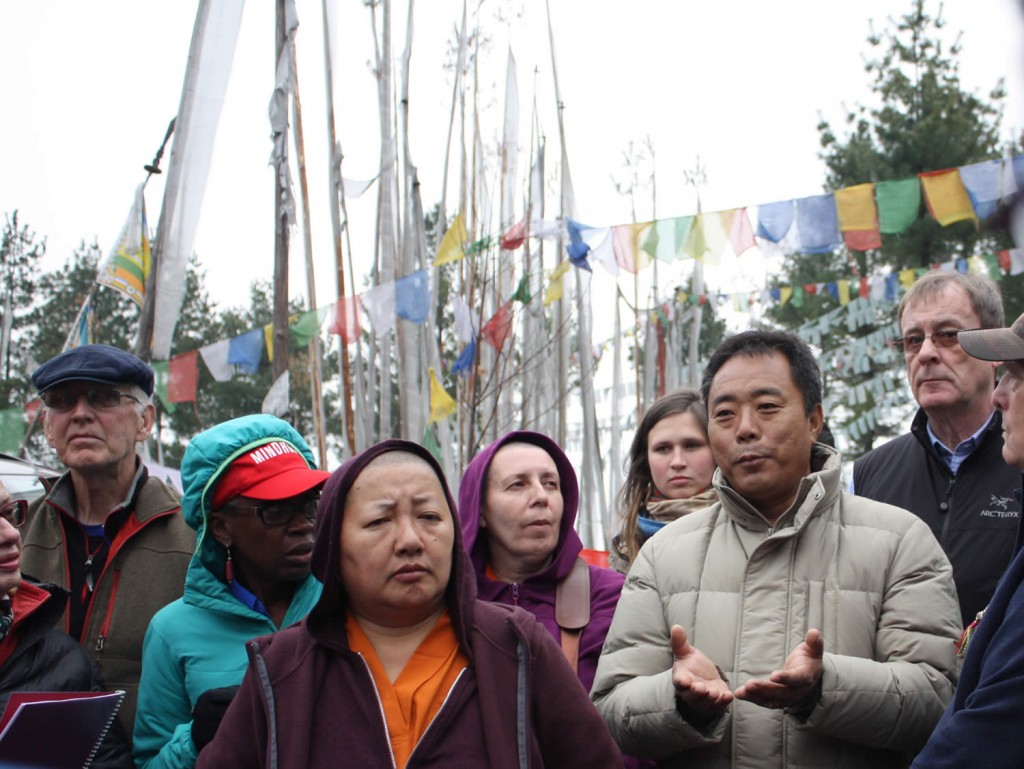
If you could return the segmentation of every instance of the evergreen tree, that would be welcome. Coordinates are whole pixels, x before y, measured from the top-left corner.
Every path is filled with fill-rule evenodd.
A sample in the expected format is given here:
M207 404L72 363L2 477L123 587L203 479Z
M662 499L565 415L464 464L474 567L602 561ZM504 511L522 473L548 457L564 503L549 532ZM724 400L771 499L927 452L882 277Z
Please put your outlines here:
M942 13L929 14L927 0L913 0L910 11L892 22L890 28L867 39L874 55L865 64L877 102L872 106L859 105L845 115L845 132L840 132L823 119L818 126L827 171L826 192L863 183L915 178L921 172L951 168L999 157L1000 104L1005 95L1000 81L985 98L964 89L959 78L959 40L948 46L944 42ZM991 253L1008 245L1005 234L964 221L943 228L924 211L920 215L904 233L882 236L882 248L861 252L844 248L832 253L789 256L775 285L796 287L793 301L770 310L769 318L791 329L814 327L814 320L832 311L829 333L821 338L821 362L827 397L836 407L831 427L859 425L850 435L848 454L854 457L870 449L877 437L895 434L911 408L900 380L904 378L903 358L886 348L880 337L894 337L895 303L879 302L866 306L864 299L849 305L844 317L831 296L812 294L814 285L908 269L924 270L936 263ZM859 417L871 413L877 418L872 425ZM1007 298L1008 316L1019 305ZM1010 294L1010 279L1003 279L1004 294Z

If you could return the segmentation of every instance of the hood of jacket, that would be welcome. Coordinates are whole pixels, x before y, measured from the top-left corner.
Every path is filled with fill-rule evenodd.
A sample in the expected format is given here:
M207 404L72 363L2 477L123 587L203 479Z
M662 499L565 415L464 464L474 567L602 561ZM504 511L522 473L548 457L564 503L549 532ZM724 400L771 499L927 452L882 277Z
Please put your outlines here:
M582 543L574 527L577 514L579 496L578 481L570 461L555 441L542 434L529 431L512 431L480 451L466 468L460 485L459 506L463 540L477 573L483 575L490 558L486 536L480 536L480 521L485 498L488 471L494 456L500 448L510 443L527 443L540 447L552 457L558 470L563 503L558 542L550 566L530 579L557 582L568 574L582 549Z
M475 578L463 547L456 506L441 468L434 456L424 447L412 442L398 439L389 439L375 445L352 458L332 473L323 490L318 511L315 543L312 558L312 572L324 584L321 597L305 621L308 631L319 642L334 648L348 649L345 625L349 602L345 588L341 581L341 534L347 496L357 478L372 460L388 452L399 451L412 454L425 460L435 472L445 496L453 519L453 534L452 567L445 595L446 605L463 652L472 660L469 643L473 602L476 597Z
M209 517L215 484L232 461L244 453L260 445L276 441L284 441L293 445L312 469L316 467L312 452L300 434L286 422L272 415L260 414L240 417L217 425L197 435L192 439L183 456L181 470L183 493L181 504L182 513L188 525L197 531L197 547L186 576L185 598L194 597L196 593L207 595L213 592L229 593L223 579L226 551L211 534L207 536Z

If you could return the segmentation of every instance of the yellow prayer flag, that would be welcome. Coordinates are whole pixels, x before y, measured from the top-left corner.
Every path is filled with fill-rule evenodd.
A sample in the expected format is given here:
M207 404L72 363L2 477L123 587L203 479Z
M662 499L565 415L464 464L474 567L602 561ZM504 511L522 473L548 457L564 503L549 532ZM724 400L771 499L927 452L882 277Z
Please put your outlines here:
M546 307L562 298L564 293L562 277L560 276L556 279L551 280L545 292L543 299L543 305Z
M435 423L445 419L457 410L457 402L449 395L436 375L435 371L431 366L428 370L430 385L430 422Z
M273 323L265 325L263 328L264 332L264 337L268 360L273 361Z
M465 257L464 244L468 241L468 237L461 213L457 213L439 245L433 264L436 267L457 261Z
M934 218L943 226L964 220L972 220L978 223L970 198L956 168L944 171L925 173L919 175L928 208Z
M905 290L909 289L916 280L917 276L916 270L914 268L910 268L899 271L899 279L901 284Z
M546 307L562 298L564 293L563 282L563 277L572 264L566 259L554 269L549 277L549 283L544 295L543 304Z
M837 280L837 286L840 306L849 304L850 300L850 280Z
M865 183L837 190L834 194L837 210L839 225L841 232L872 230L877 230L879 226L877 210L874 195L874 183Z
M793 294L793 288L791 287L785 286L780 288L780 304L785 305L791 298Z

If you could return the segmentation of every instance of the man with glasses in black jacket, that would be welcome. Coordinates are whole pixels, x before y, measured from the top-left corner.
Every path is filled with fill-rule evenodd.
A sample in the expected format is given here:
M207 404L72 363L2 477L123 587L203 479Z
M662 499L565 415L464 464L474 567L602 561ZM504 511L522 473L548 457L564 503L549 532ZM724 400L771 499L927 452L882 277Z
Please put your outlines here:
M23 570L34 578L60 586L70 593L63 627L99 665L108 687L127 691L119 716L129 737L133 726L144 633L155 611L182 595L185 574L195 546L195 535L182 519L178 493L149 475L135 450L149 435L156 417L153 403L154 375L149 365L129 353L107 345L83 345L49 359L31 376L43 402L43 425L46 439L67 469L47 495L31 506L24 530Z
M1004 326L1002 299L995 283L982 275L932 271L915 282L900 301L897 314L901 337L893 343L905 356L908 381L919 408L909 432L869 452L855 462L851 492L908 509L924 520L931 528L952 563L964 626L969 625L987 604L1011 555L1018 517L1013 491L1019 484L1019 472L1003 460L1002 420L990 401L995 387L995 365L969 356L958 343L959 331Z

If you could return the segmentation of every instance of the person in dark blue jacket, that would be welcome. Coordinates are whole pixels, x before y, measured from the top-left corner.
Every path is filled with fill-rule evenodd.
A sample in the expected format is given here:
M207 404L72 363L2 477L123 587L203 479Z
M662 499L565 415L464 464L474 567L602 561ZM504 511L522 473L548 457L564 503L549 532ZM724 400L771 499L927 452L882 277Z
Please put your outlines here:
M1024 713L1024 543L1024 531L1018 526L1013 558L998 584L990 602L978 621L965 631L960 650L965 657L958 686L952 699L928 742L913 763L913 769L939 769L977 765L995 769L1024 767L1024 741L1020 736L1021 718ZM980 360L1001 362L1003 372L991 400L1003 417L1003 457L1008 464L1024 469L1024 318L1022 314L1010 328L963 331L958 335L960 344L967 353ZM1020 511L1007 509L1005 515L1020 521ZM1021 493L1018 488L1017 499L1020 508Z

